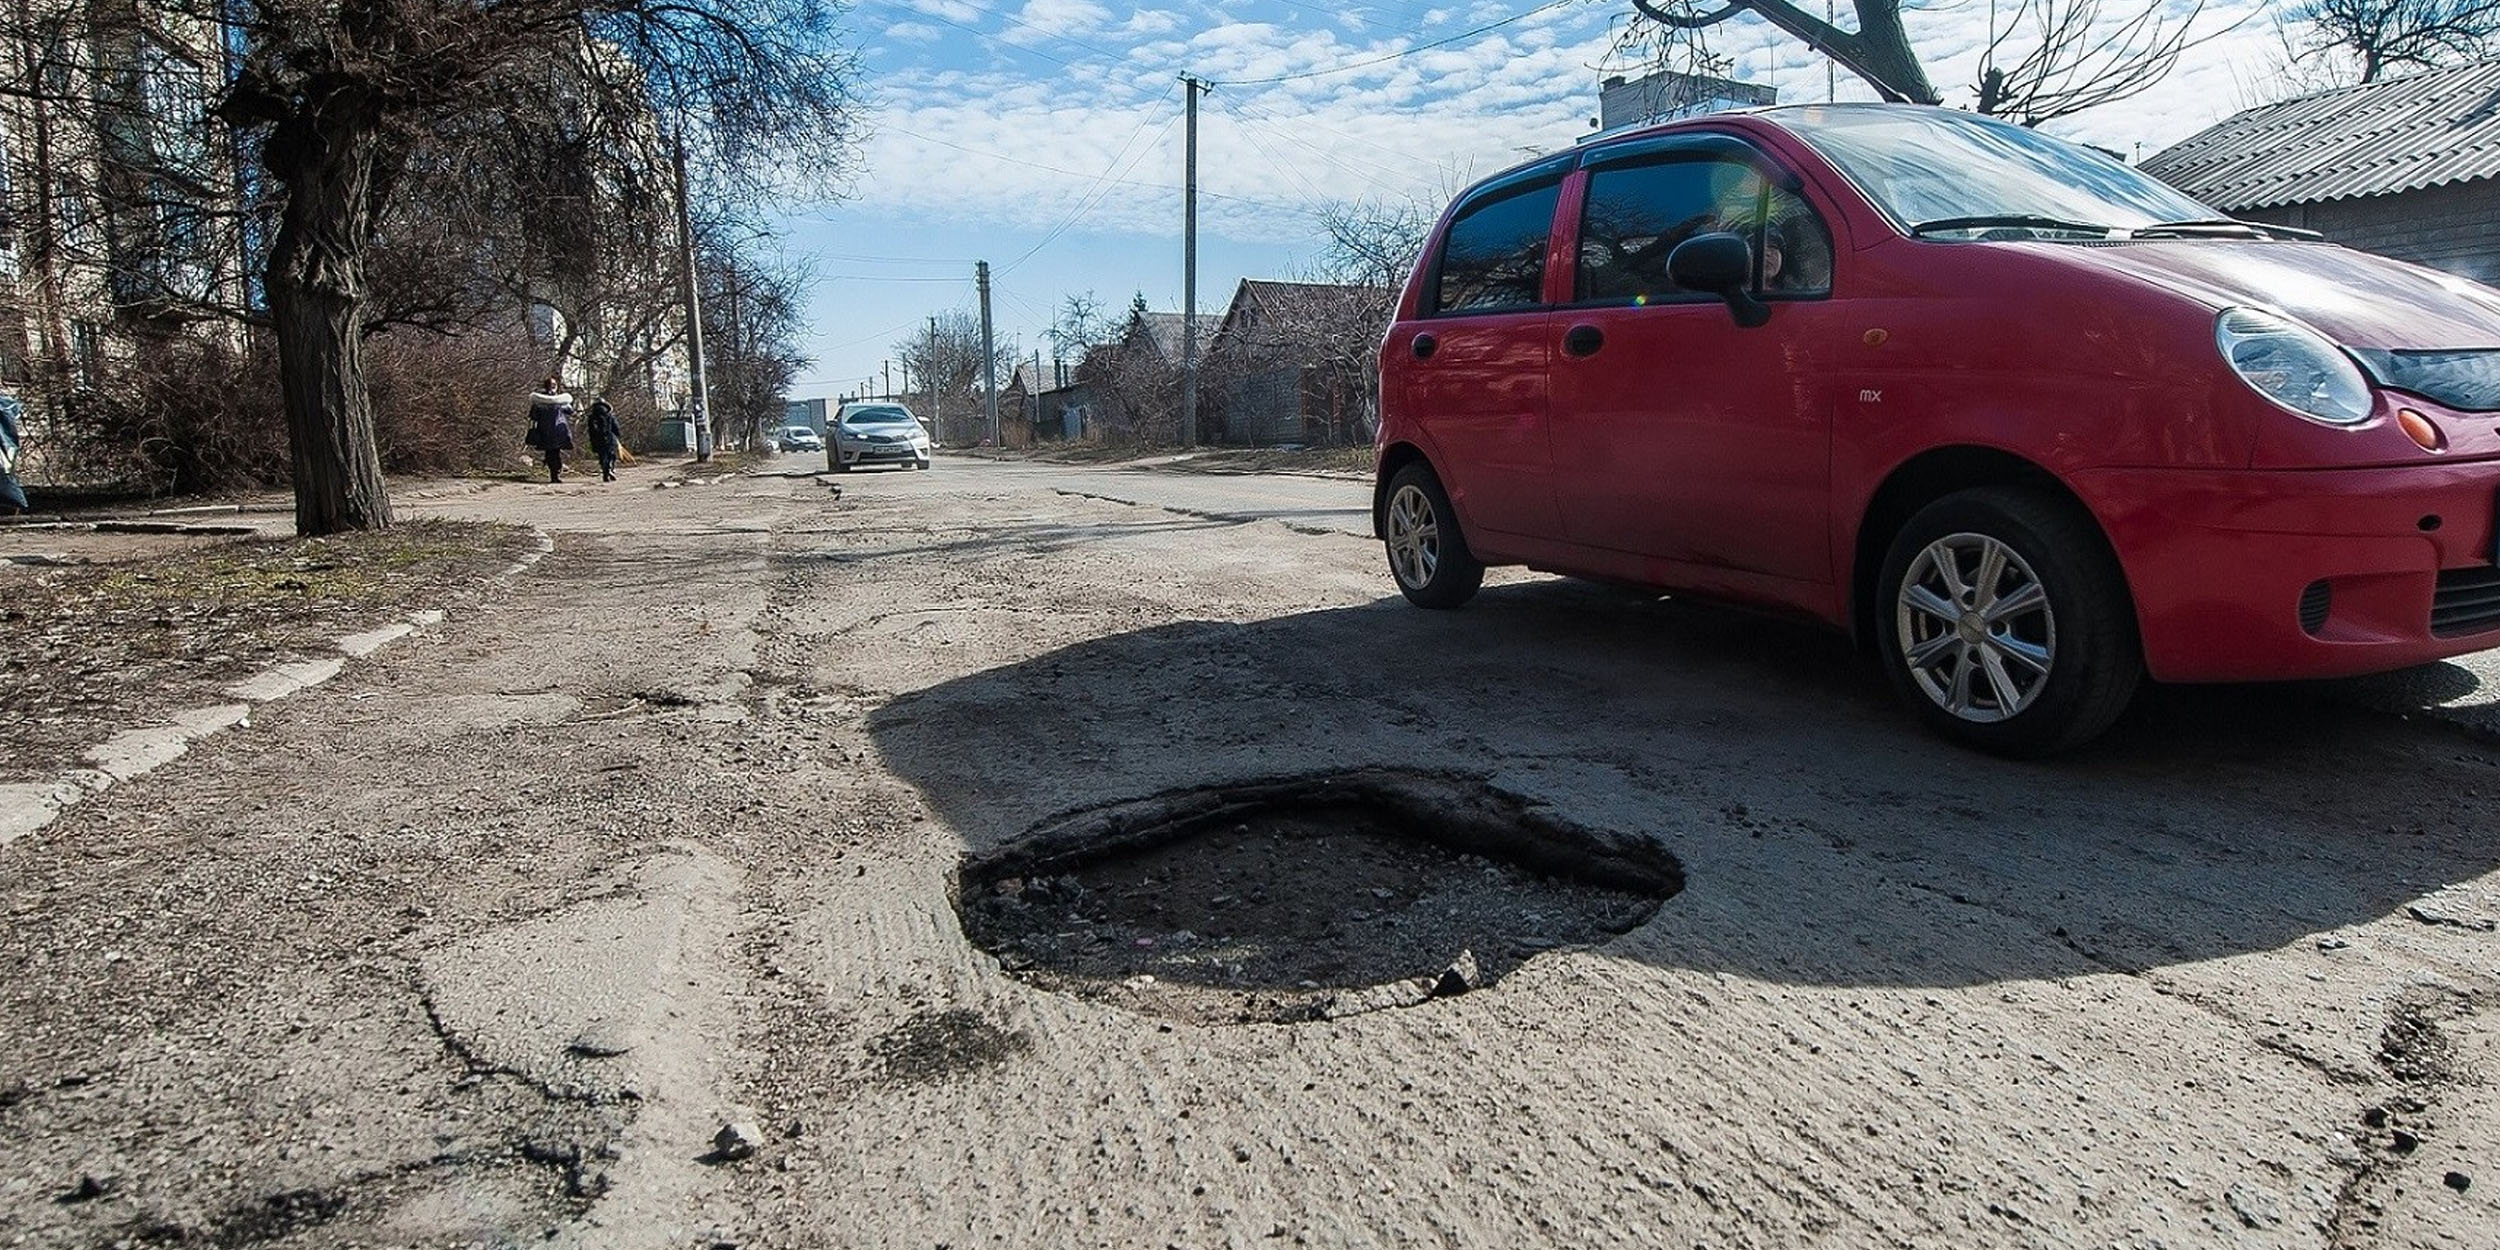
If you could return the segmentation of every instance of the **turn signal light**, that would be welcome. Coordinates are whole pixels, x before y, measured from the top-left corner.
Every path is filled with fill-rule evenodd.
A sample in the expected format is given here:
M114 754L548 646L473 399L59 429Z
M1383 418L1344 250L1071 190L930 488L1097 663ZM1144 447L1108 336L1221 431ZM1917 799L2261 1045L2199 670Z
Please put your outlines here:
M2445 450L2446 442L2440 431L2429 419L2419 412L2408 408L2401 408L2396 414L2398 424L2408 436L2426 451L2439 452Z

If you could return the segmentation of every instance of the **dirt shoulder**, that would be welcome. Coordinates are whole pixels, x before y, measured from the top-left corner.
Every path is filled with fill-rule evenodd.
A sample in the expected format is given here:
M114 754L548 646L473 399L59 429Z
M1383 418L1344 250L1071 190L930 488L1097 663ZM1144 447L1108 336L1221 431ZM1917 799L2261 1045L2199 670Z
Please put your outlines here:
M34 530L0 531L0 631L8 640L0 655L1 782L43 780L74 764L80 753L123 728L159 722L175 712L226 700L224 688L290 659L335 652L335 640L416 610L441 607L512 562L531 540L518 526L420 519L384 532L310 539Z

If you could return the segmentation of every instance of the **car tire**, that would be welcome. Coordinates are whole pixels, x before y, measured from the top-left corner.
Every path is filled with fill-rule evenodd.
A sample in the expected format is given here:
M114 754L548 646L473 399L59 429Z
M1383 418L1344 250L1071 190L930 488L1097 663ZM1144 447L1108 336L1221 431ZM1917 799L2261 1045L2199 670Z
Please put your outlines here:
M1382 516L1382 536L1392 575L1402 594L1414 605L1432 609L1458 608L1478 591L1486 568L1469 549L1448 496L1429 466L1418 461L1399 470L1389 481Z
M1995 486L1957 492L1919 510L1893 539L1878 578L1875 611L1878 656L1895 688L1931 730L1962 744L2008 757L2037 758L2080 746L2108 729L2126 709L2145 677L2141 646L2123 573L2094 521L2077 504L2041 489Z
M921 458L916 463L916 469L920 471L926 471L931 468L932 462L929 458Z

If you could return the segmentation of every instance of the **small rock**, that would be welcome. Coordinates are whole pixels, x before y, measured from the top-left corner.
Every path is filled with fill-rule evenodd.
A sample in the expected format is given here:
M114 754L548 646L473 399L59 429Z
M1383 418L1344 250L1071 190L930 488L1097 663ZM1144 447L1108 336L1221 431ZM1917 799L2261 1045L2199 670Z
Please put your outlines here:
M100 1174L82 1174L74 1187L58 1196L57 1201L63 1204L72 1204L90 1201L106 1196L119 1187L119 1177L111 1173Z
M2420 1139L2416 1134L2402 1129L2395 1129L2391 1135L2391 1146L2399 1154L2411 1154L2419 1147Z
M595 1022L569 1043L567 1049L573 1055L586 1058L610 1058L628 1053L635 1047L636 1040L625 1026L612 1019Z
M2443 1177L2443 1184L2456 1192L2463 1193L2471 1186L2472 1180L2467 1174L2456 1171L2448 1171Z
M1483 983L1478 963L1470 950L1462 950L1453 962L1441 972L1433 984L1430 992L1433 997L1455 996L1480 987Z
M2351 944L2348 940L2335 936L2329 936L2319 939L2316 945L2321 952L2332 952L2349 948Z
M2407 914L2420 923L2437 927L2448 927L2479 932L2493 932L2500 929L2500 920L2460 907L2461 900L2432 897L2407 906Z
M734 1160L746 1158L754 1154L764 1141L761 1127L750 1120L726 1123L714 1136L713 1143L716 1155L723 1159Z
M2247 1183L2234 1184L2225 1194L2226 1202L2245 1227L2252 1229L2277 1227L2284 1221L2280 1197L2267 1190Z
M1392 890L1384 887L1376 887L1370 890L1371 895L1377 899L1386 900L1394 898L1396 893Z

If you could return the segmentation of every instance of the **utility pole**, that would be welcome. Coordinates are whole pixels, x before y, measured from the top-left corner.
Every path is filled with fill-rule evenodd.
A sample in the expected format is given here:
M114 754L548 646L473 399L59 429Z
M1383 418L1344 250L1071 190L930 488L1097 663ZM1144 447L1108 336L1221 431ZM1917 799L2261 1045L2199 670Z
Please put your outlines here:
M681 250L681 300L685 313L692 393L692 421L697 462L709 461L712 446L695 250L689 210L684 147L681 134L675 138L674 171Z
M933 443L939 439L940 400L939 377L943 371L939 366L936 356L937 346L937 317L931 316L928 320L928 343L925 367L928 375L924 378L929 390L930 422L930 436Z
M729 328L733 367L731 376L733 419L741 440L761 432L754 428L757 414L747 410L745 389L741 383L746 358L744 333L740 312L740 292L737 272L733 266L724 269L725 288L728 299Z
M977 261L976 266L976 279L979 297L983 353L982 366L985 395L985 411L988 445L995 448L1001 445L991 306L990 270L986 261Z
M1186 124L1184 267L1183 386L1180 420L1180 444L1184 449L1194 445L1198 387L1196 303L1197 261L1197 123L1199 94L1208 89L1207 84L1191 75L1181 76L1186 89Z
M892 362L888 360L882 363L883 387L882 398L891 399L894 393L892 379Z

